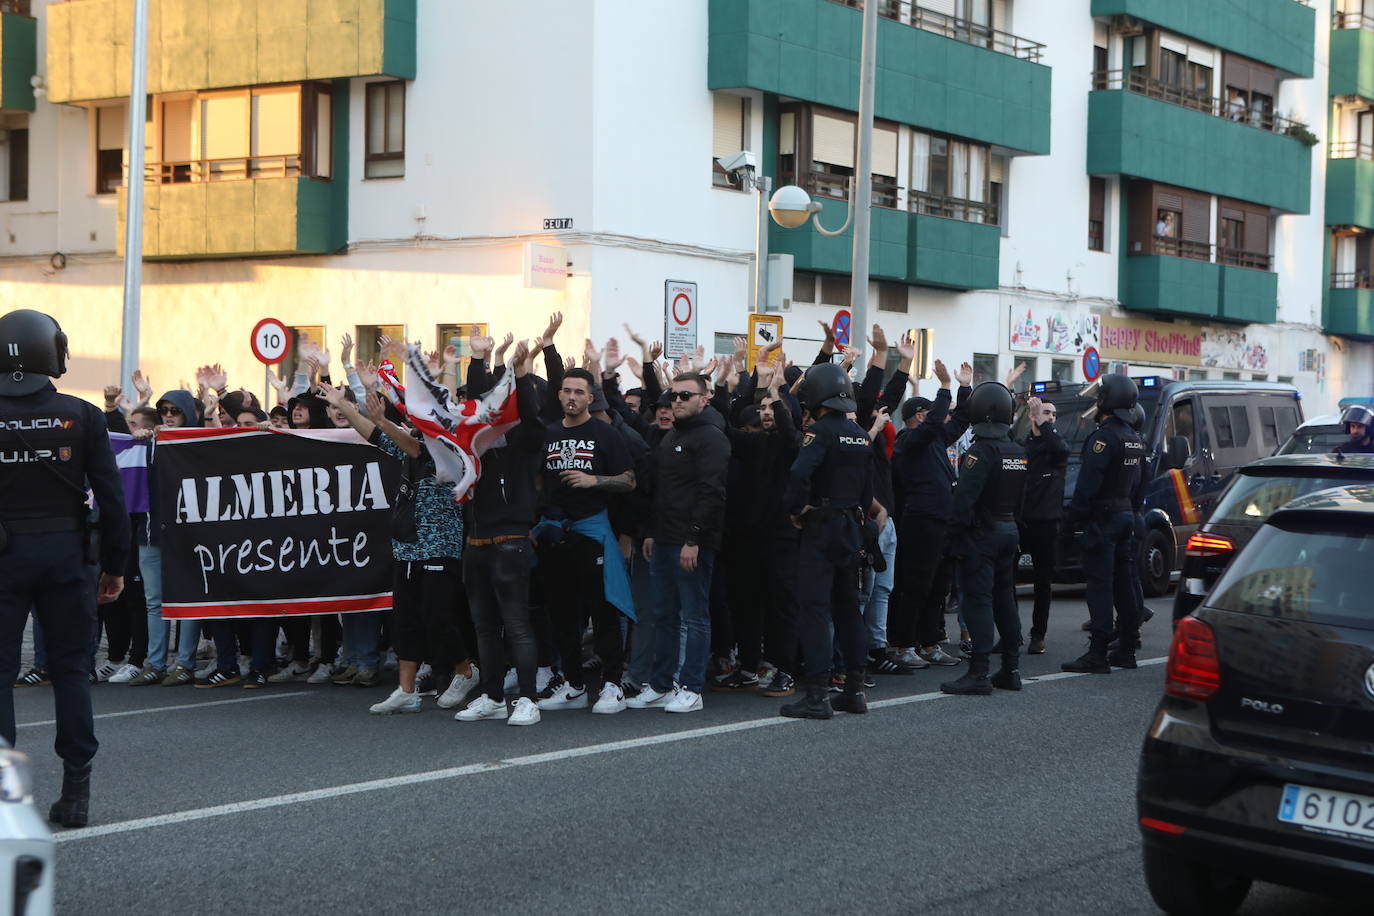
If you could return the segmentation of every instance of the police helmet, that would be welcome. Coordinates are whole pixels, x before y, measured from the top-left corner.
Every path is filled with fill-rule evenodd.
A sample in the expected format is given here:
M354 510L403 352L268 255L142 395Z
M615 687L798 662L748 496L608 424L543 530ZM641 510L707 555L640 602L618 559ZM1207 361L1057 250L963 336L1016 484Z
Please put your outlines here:
M1132 418L1132 410L1138 403L1138 390L1135 382L1125 375L1113 373L1103 376L1097 393L1097 408L1099 412L1111 414L1125 422L1130 423Z
M1366 438L1374 433L1374 409L1365 405L1351 405L1344 410L1341 416L1341 422L1345 425L1346 433L1350 433L1350 423L1360 423L1366 425Z
M800 383L800 398L813 415L822 406L845 412L855 411L857 407L853 392L853 385L851 379L841 366L833 363L820 363L807 369Z
M993 381L985 381L977 386L970 395L967 405L968 414L974 435L981 437L996 437L1005 435L1009 429L1014 413L1014 398L1012 392L1003 384Z
M1131 410L1131 418L1126 422L1138 433L1142 431L1145 423L1146 418L1144 409L1138 402Z
M59 324L51 316L29 309L19 309L0 316L0 395L21 396L37 392L53 378L59 377L65 373L68 350L68 341Z

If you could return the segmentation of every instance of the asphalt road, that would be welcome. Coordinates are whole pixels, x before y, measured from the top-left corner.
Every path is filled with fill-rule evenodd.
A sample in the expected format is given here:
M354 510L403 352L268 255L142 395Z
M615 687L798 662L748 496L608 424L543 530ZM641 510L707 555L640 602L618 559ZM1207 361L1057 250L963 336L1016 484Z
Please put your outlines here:
M365 712L385 691L293 685L255 691L96 687L100 753L96 762L92 827L58 835L58 912L74 914L173 910L197 914L435 913L835 913L1039 914L1156 912L1141 877L1133 795L1136 753L1162 686L1169 599L1152 602L1160 616L1146 628L1143 669L1104 676L1059 676L1058 664L1081 651L1082 595L1067 591L1054 607L1049 654L1025 660L1023 675L1040 678L1019 694L957 699L937 693L948 670L881 678L868 716L805 723L776 717L777 699L707 694L705 711L683 717L639 710L605 718L584 712L548 713L536 728L457 723L429 700L423 714L382 718ZM42 688L15 691L20 746L35 757L38 803L46 809L60 783L60 766L47 749L52 735L50 692ZM1251 892L1244 914L1367 913L1368 908L1264 885Z

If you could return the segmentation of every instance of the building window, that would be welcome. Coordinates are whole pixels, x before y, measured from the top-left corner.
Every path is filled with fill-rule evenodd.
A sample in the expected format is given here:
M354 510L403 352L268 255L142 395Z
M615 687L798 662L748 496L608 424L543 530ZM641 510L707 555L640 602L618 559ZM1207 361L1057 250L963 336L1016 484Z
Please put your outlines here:
M123 164L124 152L127 142L127 103L96 108L94 114L96 121L96 194L113 194L124 183Z
M794 302L810 304L816 302L816 294L817 274L805 271L794 271L792 301Z
M1206 380L1208 376L1206 370L1198 369L1189 369L1187 371L1186 380L1191 381Z
M998 372L998 363L999 359L996 354L981 354L975 353L972 360L973 374L972 386L976 386L985 381L1001 381Z
M365 178L404 177L405 170L405 81L389 81L369 83L366 90L366 123Z
M1106 180L1098 177L1090 177L1088 228L1088 249L1094 251L1105 252L1105 216Z
M851 278L847 275L827 275L821 275L821 304L831 306L847 308L851 305Z
M910 209L919 213L981 223L998 224L998 211L992 202L990 148L984 145L914 130L912 138ZM999 162L999 178L1005 178L1005 165Z
M469 343L469 337L475 334L485 336L488 332L488 325L484 323L472 323L470 324L449 324L439 325L437 329L437 348L442 355L448 346L453 346L459 358L456 368L457 374L456 379L445 379L453 382L452 388L458 387L466 383L468 367L471 361L472 353Z
M369 326L356 326L355 343L355 363L365 365L374 363L379 364L382 360L379 339L385 337L403 342L407 340L405 325L371 325ZM402 373L403 366L397 366L398 375ZM464 344L466 344L466 336L464 336Z
M1293 376L1277 376L1276 381L1281 384L1293 385Z
M305 363L299 356L302 345L307 342L313 342L325 349L325 326L295 326L288 328L290 344L286 354L278 366L279 377L290 383L298 369L305 369Z
M1223 73L1225 85L1225 114L1229 120L1248 123L1254 126L1269 128L1273 127L1274 99L1277 94L1277 77L1273 68L1230 54L1225 54L1223 65Z
M779 158L777 171L780 183L797 184L815 196L847 201L849 184L854 173L856 144L856 116L849 112L817 108L800 103L785 105L779 112ZM877 121L874 125L872 153L872 201L875 206L896 207L898 200L898 125Z
M29 193L29 130L25 127L19 128L0 129L0 156L3 160L0 164L0 177L4 182L4 186L0 190L0 200L9 201L27 201Z
M1244 202L1220 199L1218 209L1217 257L1218 263L1264 270L1271 269L1271 257L1269 251L1270 227L1271 216L1268 209Z
M1131 254L1155 254L1211 261L1211 196L1148 182L1134 182L1130 188L1129 250Z
M881 280L878 285L879 298L877 308L881 311L908 313L908 288L906 284Z
M1237 381L1241 380L1241 374L1236 371L1226 371L1222 373L1222 380ZM1231 408L1232 412L1238 409L1236 408Z
M1051 361L1051 381L1066 383L1070 383L1074 381L1074 372L1075 360L1055 359Z
M749 129L750 99L718 92L713 94L712 183L718 187L745 190L743 186L721 167L717 160L749 148Z

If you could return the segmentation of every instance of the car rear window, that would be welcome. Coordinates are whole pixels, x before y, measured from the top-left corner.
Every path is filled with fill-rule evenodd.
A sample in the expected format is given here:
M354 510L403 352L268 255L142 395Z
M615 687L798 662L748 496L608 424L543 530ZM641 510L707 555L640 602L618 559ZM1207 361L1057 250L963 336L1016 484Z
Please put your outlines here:
M1265 521L1271 514L1296 497L1316 491L1352 483L1351 477L1287 476L1255 475L1241 473L1235 483L1225 494L1211 517L1211 522L1251 523L1256 525Z
M1310 430L1298 430L1279 450L1277 454L1316 454L1332 452L1350 438L1343 428L1317 427Z
M1366 525L1359 527L1320 528L1306 523L1299 525L1266 525L1229 566L1206 600L1208 605L1224 610L1330 625L1374 629L1374 602L1370 601L1370 574L1374 567L1374 531Z

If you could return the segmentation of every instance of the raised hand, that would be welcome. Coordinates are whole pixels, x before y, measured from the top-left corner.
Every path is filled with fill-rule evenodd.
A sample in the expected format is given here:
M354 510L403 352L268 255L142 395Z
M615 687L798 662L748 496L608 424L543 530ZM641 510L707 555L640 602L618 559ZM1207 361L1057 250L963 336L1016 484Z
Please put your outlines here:
M331 363L331 356L328 350L320 346L316 346L317 356L323 374L327 375L329 371L329 367Z
M570 371L576 367L576 358L570 355L565 357L564 364L565 372Z
M744 339L739 336L733 337L733 364L743 367L747 364L747 349Z
M970 363L963 361L955 377L961 387L966 387L970 385L973 378L973 369Z
M647 360L651 362L657 361L664 351L664 346L662 342L655 340L650 346L647 352Z
M834 351L835 341L833 329L830 324L822 320L816 321L824 333L824 337L821 349L829 354Z
M342 409L342 406L346 399L343 392L344 390L342 386L321 386L316 393L330 405L338 409Z
M521 377L528 374L528 360L531 352L529 344L526 340L522 339L515 344L515 349L512 358L512 363L514 371L517 377Z
M714 357L698 370L699 374L709 379L718 367L720 361Z
M1006 377L1005 382L1006 387L1014 391L1016 382L1025 371L1028 363L1020 362L1013 369L1009 371Z
M599 363L601 356L601 352L596 349L591 339L587 338L584 342L583 358L586 365L593 365Z
M371 392L376 390L378 383L377 366L375 362L370 362L365 365L358 365L355 370L359 380L365 391Z
M916 346L915 339L909 334L904 333L897 343L897 349L903 360L908 361L912 360L915 356Z
M383 335L378 340L379 350L383 357L390 360L397 365L404 363L406 356L405 346L402 342Z
M840 365L847 374L854 364L859 354L859 349L856 347L842 347L842 357Z
M634 331L628 323L624 323L623 327L626 332L629 339L643 350L646 346L645 338Z
M872 327L872 332L868 339L868 343L875 351L884 352L888 349L888 343L884 331L881 326L875 323Z
M508 331L499 347L497 347L494 357L494 364L504 364L504 355L514 342L514 334Z
M117 408L119 400L122 396L122 389L117 385L107 385L104 388L105 410L108 412Z
M144 406L151 400L153 393L150 379L146 379L140 369L136 369L132 374L132 382L136 392L139 396L138 407Z
M627 359L629 355L623 355L616 337L610 337L607 341L603 350L603 372L609 375L615 373Z
M128 416L134 408L132 401L126 396L121 394L117 401L116 406L124 415Z
M297 352L301 359L306 360L313 358L318 362L321 357L322 351L318 344L307 337L302 337L298 345Z
M643 382L643 369L641 363L632 356L625 356L624 363L629 369L632 375Z
M692 355L691 365L693 370L700 372L701 368L706 364L706 353L704 345L698 345Z
M781 377L782 373L778 371L772 363L759 360L756 367L758 383L766 389L772 389L775 381Z
M870 430L870 437L875 436L893 422L889 408L885 406L879 408L875 414L873 423Z
M340 339L341 357L342 364L346 367L351 366L351 357L354 345L353 337L348 333L344 333Z
M438 378L444 365L441 355L438 350L431 350L424 353L426 364L431 374Z
M272 373L268 373L268 378L269 382L278 395L279 403L286 402L289 398L290 383L285 379L278 378L278 376Z
M369 418L376 422L382 421L385 417L385 402L382 396L376 391L370 391L367 396L365 404Z
M934 373L939 383L941 388L948 388L950 384L950 375L944 363L938 359L934 361Z
M551 344L564 319L562 312L555 312L550 315L548 323L544 331L539 340L539 347L542 348Z
M442 354L443 361L446 367L451 368L457 365L461 358L458 353L456 346L449 344L443 349Z
M227 374L221 365L217 363L212 366L206 366L206 384L217 391L227 387Z
M492 347L492 339L474 332L473 334L469 336L468 343L472 358L478 360L485 360Z

